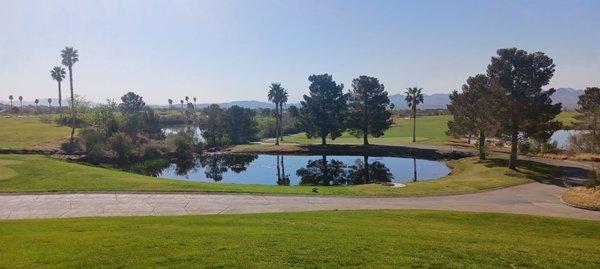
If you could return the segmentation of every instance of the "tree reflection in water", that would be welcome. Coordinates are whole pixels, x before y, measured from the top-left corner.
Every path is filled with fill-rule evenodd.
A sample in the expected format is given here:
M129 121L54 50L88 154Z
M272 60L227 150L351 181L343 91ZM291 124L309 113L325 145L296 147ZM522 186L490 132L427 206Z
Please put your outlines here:
M226 173L230 168L234 173L239 173L245 171L251 162L258 158L258 155L217 154L205 154L198 158L200 164L205 170L205 176L217 182L223 180L223 173Z
M285 173L284 156L282 155L277 155L277 185L288 186L290 185L290 180L289 175Z
M327 161L327 156L324 154L320 160L312 160L308 161L307 166L297 170L296 174L300 177L300 185L337 185L346 183L346 170L345 172L346 165L342 162L337 160Z
M389 169L382 163L378 161L372 162L374 163L369 163L368 156L363 156L363 160L356 160L354 165L348 166L348 177L347 184L355 185L358 184L368 184L378 182L391 182L393 176Z
M377 182L390 182L393 178L393 176L388 168L383 163L376 161L370 164L367 156L363 156L363 160L357 159L353 165L348 166L342 162L334 159L330 161L327 160L327 156L322 156L321 160L313 160L309 161L306 167L297 170L297 174L300 178L300 185L346 185L365 184Z

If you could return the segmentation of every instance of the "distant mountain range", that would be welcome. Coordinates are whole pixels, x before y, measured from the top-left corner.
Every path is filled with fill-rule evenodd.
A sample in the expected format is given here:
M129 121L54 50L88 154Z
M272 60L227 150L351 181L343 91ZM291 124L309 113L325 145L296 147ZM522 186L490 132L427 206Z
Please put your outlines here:
M570 110L578 108L578 97L585 92L582 90L578 90L571 88L558 88L552 96L553 103L562 103L563 109L568 109ZM424 103L420 107L423 109L434 109L445 108L449 102L449 94L433 94L429 95L424 95ZM402 94L395 94L389 96L391 102L399 109L406 109L408 108L404 99L405 96Z
M552 98L555 103L560 102L562 103L564 109L573 109L577 108L578 97L584 93L584 91L571 88L558 88L556 92L553 94ZM424 99L424 103L419 107L422 109L441 109L445 108L449 102L449 94L437 93L439 94L425 94ZM268 102L250 100L252 101L234 101L222 103L217 103L224 108L228 108L235 105L243 107L255 109L260 108L273 108L275 104ZM405 98L404 94L393 94L389 96L391 103L393 103L397 109L406 109L408 108L404 99ZM209 103L196 104L198 108L203 108L209 105ZM40 99L40 105L47 105L46 98ZM31 105L34 103L29 101L24 101L22 105ZM299 106L299 103L291 103L286 105L287 108L292 105ZM168 107L168 105L150 105L153 107ZM57 101L53 100L52 106L58 106ZM0 102L1 103L8 104L7 100ZM19 104L17 99L14 104L18 106ZM179 107L179 103L173 105ZM65 105L66 101L62 104Z

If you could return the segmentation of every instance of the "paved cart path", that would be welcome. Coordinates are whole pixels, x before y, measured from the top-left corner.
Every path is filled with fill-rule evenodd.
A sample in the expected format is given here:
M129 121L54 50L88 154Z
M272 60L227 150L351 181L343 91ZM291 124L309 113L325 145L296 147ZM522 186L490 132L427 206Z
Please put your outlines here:
M223 214L246 213L308 211L319 210L388 209L423 209L513 213L600 220L600 211L590 211L571 207L562 203L560 197L565 188L550 184L544 184L535 182L507 188L476 193L459 195L426 197L376 198L331 197L327 196L297 196L246 194L169 193L91 193L69 194L0 194L0 219L58 218L96 216L134 216L167 215Z

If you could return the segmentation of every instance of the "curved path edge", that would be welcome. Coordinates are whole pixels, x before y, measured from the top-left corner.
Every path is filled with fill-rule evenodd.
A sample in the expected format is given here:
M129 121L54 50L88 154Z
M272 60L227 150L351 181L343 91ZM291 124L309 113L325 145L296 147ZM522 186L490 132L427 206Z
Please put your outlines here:
M59 194L8 194L0 195L0 219L66 218L71 217L121 216L162 216L185 215L222 214L332 210L391 209L421 209L512 213L596 220L600 220L600 211L592 211L571 207L561 202L561 196L564 188L553 185L534 182L527 184L482 192L458 195L419 197L378 198L322 196L292 196L261 194L183 193L81 193Z

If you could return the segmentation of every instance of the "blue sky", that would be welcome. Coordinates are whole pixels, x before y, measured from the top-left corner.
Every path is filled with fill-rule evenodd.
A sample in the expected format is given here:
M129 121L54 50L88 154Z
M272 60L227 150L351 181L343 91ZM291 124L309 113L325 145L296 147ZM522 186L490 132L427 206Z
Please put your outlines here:
M600 1L314 1L310 0L296 1L147 1L24 1L0 0L0 99L5 100L8 94L23 95L26 100L56 96L56 86L49 76L50 67L59 63L59 52L66 45L73 46L80 51L80 61L75 67L75 91L93 101L117 98L130 89L140 93L149 104L165 103L168 98L178 100L184 96L196 96L201 103L241 100L266 100L266 89L270 82L281 82L289 91L291 101L298 101L307 90L309 75L315 73L331 73L337 81L349 86L352 78L362 75L377 76L391 93L401 93L407 87L415 85L423 87L426 93L446 93L461 86L469 75L483 72L496 49L515 46L530 51L544 51L556 61L557 70L550 86L582 88L600 83Z

